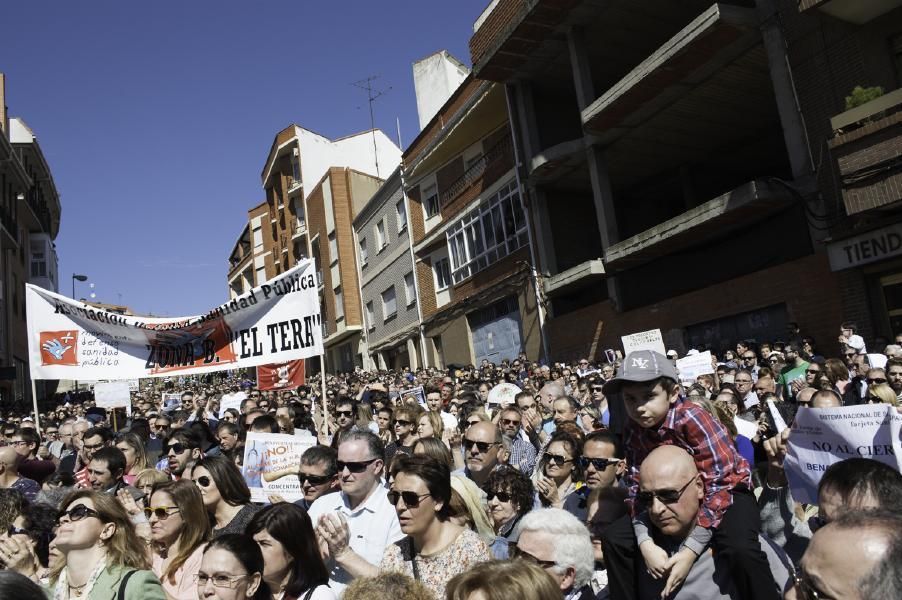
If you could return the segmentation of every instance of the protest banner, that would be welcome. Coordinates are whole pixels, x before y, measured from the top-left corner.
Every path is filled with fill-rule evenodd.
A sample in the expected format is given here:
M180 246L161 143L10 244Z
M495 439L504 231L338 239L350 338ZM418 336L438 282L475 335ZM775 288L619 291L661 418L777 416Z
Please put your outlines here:
M303 498L303 491L297 474L301 456L306 450L318 442L314 436L248 432L246 437L242 473L251 492L251 501L269 503L268 496L280 495L289 503Z
M409 396L414 397L420 405L425 407L426 405L425 391L423 386L419 386L405 390L399 392L399 395L402 401Z
M242 402L244 398L240 397L231 397L223 399L220 402L219 417L224 414L225 411L229 409L234 409L240 412L241 401Z
M690 385L696 382L698 376L705 374L713 374L712 359L710 351L706 351L676 360L675 364L679 374L682 383Z
M892 406L883 404L871 404L819 409L799 408L789 434L787 456L783 464L794 500L805 503L817 503L817 487L823 474L830 465L848 458L861 457L880 461L898 470L901 468L902 446L900 442L900 430L902 426L902 417Z
M140 384L138 379L131 379L127 381L129 388L129 390L133 392L138 392L140 387Z
M503 382L491 388L488 395L487 402L490 405L498 405L505 407L514 404L514 397L523 390L515 384Z
M281 390L291 390L305 384L305 361L302 359L298 360L266 365L259 365L257 368L257 388L262 391Z
M178 393L167 393L163 392L161 396L162 400L162 406L164 411L171 411L180 409L181 405L181 395Z
M27 324L30 372L33 379L126 379L183 375L285 362L323 354L322 330L316 278L313 262L305 259L295 267L202 315L179 318L142 317L109 312L31 285L26 285Z
M110 382L97 383L94 388L95 406L109 409L130 406L130 394L129 383L126 381L114 381Z
M634 333L621 337L625 355L638 350L652 350L666 355L662 334L660 328L646 331Z

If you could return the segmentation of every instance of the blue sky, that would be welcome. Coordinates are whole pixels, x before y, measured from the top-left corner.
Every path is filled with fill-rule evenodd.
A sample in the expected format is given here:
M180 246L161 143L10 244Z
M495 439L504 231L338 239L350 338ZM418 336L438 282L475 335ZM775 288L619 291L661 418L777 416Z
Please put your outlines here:
M377 125L396 141L398 117L405 145L419 132L410 64L442 48L469 65L468 44L473 24L489 0L417 1L166 0L137 2L32 0L6 3L3 11L4 30L0 40L0 72L6 73L9 116L21 116L34 130L50 165L62 202L61 231L56 241L60 262L60 293L71 295L71 274L85 273L90 282L77 284L77 297L87 296L92 281L99 301L126 304L139 313L175 316L201 313L227 298L227 257L250 208L264 199L259 176L274 135L292 121L332 138L370 128L365 93L350 84L376 74L379 89L391 88L375 105Z

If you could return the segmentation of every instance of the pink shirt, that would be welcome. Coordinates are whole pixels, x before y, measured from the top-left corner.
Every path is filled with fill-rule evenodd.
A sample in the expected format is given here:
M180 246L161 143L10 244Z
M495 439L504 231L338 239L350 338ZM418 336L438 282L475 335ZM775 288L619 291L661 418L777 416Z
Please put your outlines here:
M152 570L161 581L162 586L168 597L174 600L196 600L198 596L195 577L200 569L205 544L201 544L188 558L176 572L174 578L174 583L167 577L163 577L163 565L164 559L154 552L152 563Z

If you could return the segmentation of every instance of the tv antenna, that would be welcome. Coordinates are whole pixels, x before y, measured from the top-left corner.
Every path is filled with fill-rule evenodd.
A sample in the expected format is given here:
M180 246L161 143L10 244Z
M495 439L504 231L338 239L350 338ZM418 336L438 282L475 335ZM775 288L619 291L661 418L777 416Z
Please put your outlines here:
M373 106L375 101L392 89L391 86L383 90L379 90L374 87L373 82L380 77L377 74L350 84L367 92L371 125L371 131L373 139L375 164L377 177L381 177L378 160L378 152L375 131L376 132Z

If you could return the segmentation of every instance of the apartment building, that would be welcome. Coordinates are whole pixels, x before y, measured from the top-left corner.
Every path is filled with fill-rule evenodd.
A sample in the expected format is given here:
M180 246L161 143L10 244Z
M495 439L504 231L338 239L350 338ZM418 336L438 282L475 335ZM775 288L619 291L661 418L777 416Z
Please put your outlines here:
M247 211L247 220L233 247L229 260L228 282L229 286L229 297L233 298L247 292L275 275L277 265L281 268L280 261L281 255L276 249L276 239L274 235L268 203L262 202ZM295 261L306 255L306 248L297 254L293 252L288 256Z
M370 361L364 363L364 368L391 369L399 370L407 365L416 370L422 363L419 307L406 198L402 186L401 168L397 168L389 177L356 217L353 223L357 244L361 296L364 308L364 321Z
M817 191L818 148L811 146L787 49L793 37L789 23L778 18L773 1L650 0L646 2L610 1L496 0L478 17L470 43L474 77L502 85L511 109L519 175L526 188L538 265L549 312L546 325L551 355L561 359L587 355L600 359L603 348L620 346L620 335L660 326L670 347L720 346L741 339L781 339L787 322L793 321L827 345L844 313L838 281L831 273L821 224L829 202ZM791 4L798 18L798 5L788 1L777 3L784 12Z
M443 102L421 102L420 97L442 89L433 79L447 77L448 73L464 74L458 62L444 52L426 58L433 68L414 69L418 108L433 106L436 113L420 119L426 125L403 154L403 175L415 264L414 278L419 292L419 306L425 342L422 352L425 365L443 367L450 364L479 364L485 359L495 362L516 357L521 351L538 358L542 344L541 328L529 240L521 186L514 165L514 154L504 86L466 75Z
M49 166L36 137L24 120L8 116L5 100L5 77L0 72L0 247L3 251L0 259L0 401L5 406L29 407L31 402L31 383L29 375L24 285L28 282L52 291L59 291L58 262L54 241L59 231L61 212L60 201ZM42 397L55 387L55 383L48 386L38 381L38 396Z

